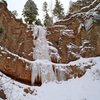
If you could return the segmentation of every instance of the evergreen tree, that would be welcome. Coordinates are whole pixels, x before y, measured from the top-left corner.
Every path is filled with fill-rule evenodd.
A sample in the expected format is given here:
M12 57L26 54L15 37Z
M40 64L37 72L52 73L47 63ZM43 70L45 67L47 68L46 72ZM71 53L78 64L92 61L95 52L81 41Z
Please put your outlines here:
M51 17L50 16L48 12L48 6L47 2L44 2L43 5L43 10L45 14L44 17L44 25L46 26L50 26L53 22Z
M47 27L52 25L53 21L51 17L50 17L48 13L47 12L44 20L44 25Z
M36 16L38 15L38 9L35 3L33 2L35 1L29 0L28 0L24 6L23 12L22 16L23 15L26 23L31 24L36 20Z
M43 10L46 14L48 12L48 8L47 10L48 5L46 1L43 3Z
M56 0L56 3L54 8L53 11L54 17L55 15L58 19L62 19L64 16L64 10L63 5L59 2L61 1Z
M41 25L42 27L42 24L40 19L37 19L35 22L36 25Z

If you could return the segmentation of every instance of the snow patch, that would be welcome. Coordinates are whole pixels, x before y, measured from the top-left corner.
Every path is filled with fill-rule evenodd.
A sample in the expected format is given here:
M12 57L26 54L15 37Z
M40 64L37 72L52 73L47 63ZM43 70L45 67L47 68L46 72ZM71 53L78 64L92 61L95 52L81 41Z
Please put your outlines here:
M81 23L78 28L78 33L80 33L81 29L86 27L85 26L83 23Z
M74 31L72 30L67 29L62 31L61 30L61 35L72 37L74 37Z
M86 31L89 31L90 29L93 25L93 18L89 18L91 19L87 19L85 22L85 27Z
M50 55L50 57L56 59L57 61L58 62L59 62L61 58L59 54L57 49L56 48L52 46L48 46Z

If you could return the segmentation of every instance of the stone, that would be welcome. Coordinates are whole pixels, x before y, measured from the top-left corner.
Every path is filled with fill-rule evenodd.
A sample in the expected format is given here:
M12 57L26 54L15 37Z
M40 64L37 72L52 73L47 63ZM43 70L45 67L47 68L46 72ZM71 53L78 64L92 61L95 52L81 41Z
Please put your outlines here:
M22 20L16 19L14 15L8 10L7 5L6 5L2 3L0 3L0 30L1 28L0 37L0 46L1 46L13 53L29 60L33 60L33 55L30 55L30 54L32 51L34 45L33 44L33 39L31 30L27 28L27 25L22 23ZM31 77L31 72L30 70L26 70L26 67L27 63L22 61L15 57L9 54L5 53L3 52L5 51L0 50L0 71L1 71L8 75L17 80L19 80L23 82L30 83Z

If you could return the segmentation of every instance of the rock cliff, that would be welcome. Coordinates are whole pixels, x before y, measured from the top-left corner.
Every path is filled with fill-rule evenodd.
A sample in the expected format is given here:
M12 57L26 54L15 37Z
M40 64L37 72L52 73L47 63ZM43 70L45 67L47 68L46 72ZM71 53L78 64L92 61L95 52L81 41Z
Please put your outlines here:
M33 43L32 40L33 42L32 32L27 27L25 24L23 24L21 19L16 19L14 15L7 9L7 4L0 2L0 71L1 71L8 75L13 77L14 79L21 80L25 81L30 82L30 71L27 71L25 67L26 66L28 65L24 62L18 59L18 57L15 57L9 54L3 50L3 48L6 49L15 54L30 60L33 60L32 55L29 53L32 52Z
M85 0L78 0L78 1L72 4L70 8L70 10L68 14L64 19L57 22L51 27L48 28L48 31L52 32L50 33L52 34L48 35L48 40L52 42L55 47L57 48L61 58L61 60L60 62L66 63L71 61L74 60L79 59L81 57L87 57L96 56L100 56L100 28L99 30L100 24L100 0L92 0L85 2Z
M56 70L56 71L59 77L60 77L60 75L64 74L64 78L66 79L79 76L78 77L82 76L85 72L85 68L89 68L92 66L92 62L89 66L84 66L84 70L75 65L63 65L58 63L66 63L65 64L73 60L80 59L78 58L85 57L100 56L100 1L98 0L89 0L91 1L85 3L86 0L78 0L77 2L72 4L68 13L65 18L55 23L55 24L48 28L48 33L50 33L47 37L50 51L51 59L54 63L52 66L54 71ZM34 45L33 42L34 38L32 37L32 33L31 29L29 29L25 23L24 25L21 19L16 19L14 15L7 9L7 4L5 3L0 2L0 71L17 80L26 83L31 83L31 70L26 68L29 68L29 63L28 65L27 60L32 61L34 60L33 53L33 49ZM60 72L59 68L62 66L69 73L61 72ZM57 68L59 69L55 69L55 68L59 67ZM54 64L56 63L57 63L59 64Z

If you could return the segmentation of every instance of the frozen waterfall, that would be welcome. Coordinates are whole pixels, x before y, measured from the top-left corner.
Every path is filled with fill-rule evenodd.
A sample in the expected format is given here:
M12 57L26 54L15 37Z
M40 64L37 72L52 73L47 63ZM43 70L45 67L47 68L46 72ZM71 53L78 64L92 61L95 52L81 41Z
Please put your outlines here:
M52 64L50 60L49 52L48 43L46 39L47 32L46 31L42 26L35 26L33 29L33 36L35 39L33 42L35 46L35 48L33 50L33 57L35 60L32 64L32 85L34 85L36 83L43 83L47 81L52 81L56 79L56 78L54 74L53 67L52 69Z
M42 26L35 26L34 28L34 32L33 30L34 38L37 39L33 41L35 46L33 55L34 57L32 58L36 59L45 60L49 60L50 61L49 51L48 53L49 49L48 51L48 43L46 39L47 32L46 31Z

